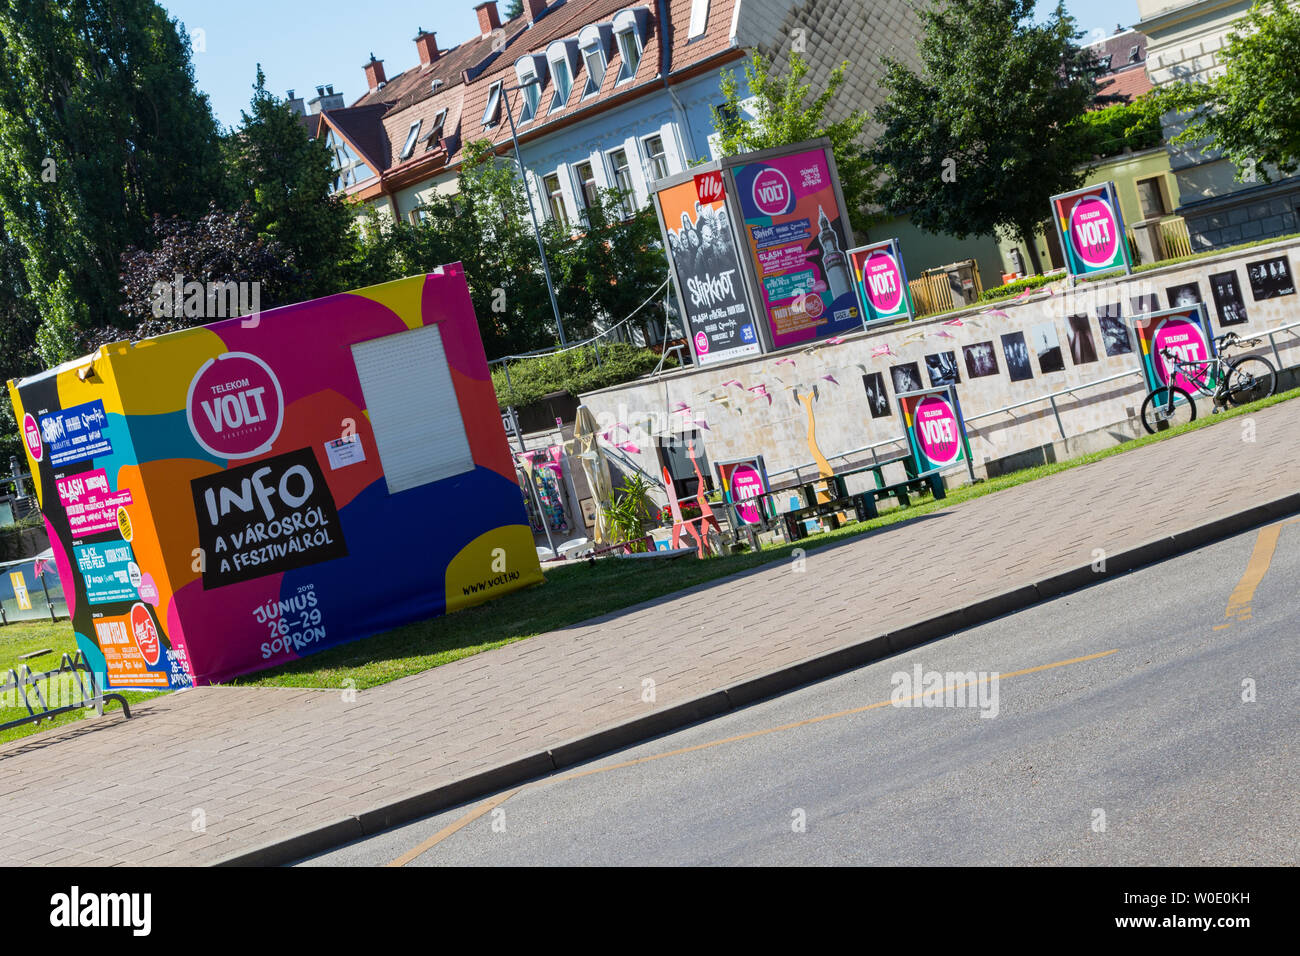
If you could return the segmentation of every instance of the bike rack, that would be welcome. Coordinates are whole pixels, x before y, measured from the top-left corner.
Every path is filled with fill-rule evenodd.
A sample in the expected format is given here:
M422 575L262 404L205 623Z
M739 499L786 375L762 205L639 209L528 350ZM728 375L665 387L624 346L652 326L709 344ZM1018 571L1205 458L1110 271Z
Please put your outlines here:
M31 723L39 723L63 713L94 707L98 715L103 715L105 700L115 700L119 702L126 720L131 718L129 704L121 694L107 693L97 685L94 675L82 651L78 650L72 657L65 651L57 668L44 672L32 672L28 665L23 665L20 670L9 669L0 688L0 694L16 692L28 712L27 716L0 724L0 731ZM78 698L74 703L56 707L50 707L39 685L63 673L72 675Z

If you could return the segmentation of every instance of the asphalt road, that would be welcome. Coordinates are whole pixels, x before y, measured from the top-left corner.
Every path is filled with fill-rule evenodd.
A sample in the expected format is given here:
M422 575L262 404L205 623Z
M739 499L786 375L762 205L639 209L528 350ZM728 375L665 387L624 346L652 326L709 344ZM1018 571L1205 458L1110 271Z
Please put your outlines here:
M959 864L1295 864L1300 861L1300 645L1300 522L1247 534L1093 587L471 805L460 807L304 861L304 865L405 865ZM925 691L924 673L975 674L977 683L952 694L951 706L894 706L890 696ZM913 676L921 668L923 685L906 688L898 674ZM1269 536L1277 545L1265 562Z

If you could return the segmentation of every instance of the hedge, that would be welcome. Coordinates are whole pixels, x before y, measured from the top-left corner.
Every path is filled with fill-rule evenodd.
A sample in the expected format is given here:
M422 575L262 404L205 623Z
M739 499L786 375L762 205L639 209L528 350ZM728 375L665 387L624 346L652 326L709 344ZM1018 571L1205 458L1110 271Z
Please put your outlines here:
M639 348L627 343L613 343L599 346L599 361L594 345L516 361L504 366L493 367L492 377L500 407L524 407L553 392L566 391L575 396L583 392L609 387L640 378L656 368L660 360L659 354L648 348ZM677 363L670 356L664 367L675 367Z

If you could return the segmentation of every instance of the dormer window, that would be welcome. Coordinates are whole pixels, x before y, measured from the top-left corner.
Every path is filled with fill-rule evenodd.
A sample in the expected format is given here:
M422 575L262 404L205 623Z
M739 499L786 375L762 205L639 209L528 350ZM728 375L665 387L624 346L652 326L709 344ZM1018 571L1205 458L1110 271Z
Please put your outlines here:
M404 145L398 159L404 160L410 157L415 147L422 124L422 120L417 120L411 124Z
M635 74L639 65L641 52L639 40L634 30L630 29L617 34L622 63L617 82L622 82L632 78Z
M551 44L546 53L546 58L553 82L554 90L548 111L555 111L561 109L567 104L572 90L574 74L578 64L577 53L577 43L573 40L561 40Z
M539 111L542 88L546 75L546 59L539 55L527 55L515 62L515 74L519 84L522 88L522 106L519 122L526 122L536 117Z
M500 103L504 81L497 81L491 86L487 104L480 124L487 128L495 127L499 122L500 110Z
M578 45L586 76L582 94L583 98L596 94L601 89L608 66L607 52L610 47L611 25L607 23L600 25L592 24L583 28L578 37Z
M1141 50L1140 45L1133 45L1130 50L1128 60L1129 63L1135 63L1141 61Z
M636 74L644 48L644 38L648 23L648 7L638 7L619 11L613 18L613 30L622 62L616 83L630 81Z

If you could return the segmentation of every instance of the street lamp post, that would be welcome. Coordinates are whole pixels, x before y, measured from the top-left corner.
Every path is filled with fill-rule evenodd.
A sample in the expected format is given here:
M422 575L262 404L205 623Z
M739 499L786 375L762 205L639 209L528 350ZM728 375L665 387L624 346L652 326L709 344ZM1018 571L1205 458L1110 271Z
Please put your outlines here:
M548 293L555 319L561 347L568 347L555 294L547 256L541 234L540 227L527 180L527 173L523 163L508 93L516 91L522 91L539 83L535 78L531 83L502 88L502 94L511 132L514 150L523 183L540 254Z

